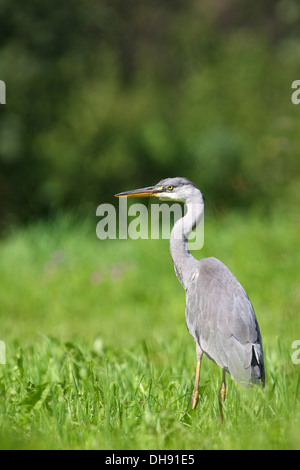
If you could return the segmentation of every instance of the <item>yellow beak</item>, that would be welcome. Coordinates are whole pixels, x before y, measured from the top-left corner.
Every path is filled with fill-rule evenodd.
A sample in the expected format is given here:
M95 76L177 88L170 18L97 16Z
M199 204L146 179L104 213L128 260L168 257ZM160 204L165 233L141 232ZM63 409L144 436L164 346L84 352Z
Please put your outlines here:
M154 196L159 193L163 191L163 187L145 187L147 188L142 188L125 192L122 192L115 195L117 197L149 197Z

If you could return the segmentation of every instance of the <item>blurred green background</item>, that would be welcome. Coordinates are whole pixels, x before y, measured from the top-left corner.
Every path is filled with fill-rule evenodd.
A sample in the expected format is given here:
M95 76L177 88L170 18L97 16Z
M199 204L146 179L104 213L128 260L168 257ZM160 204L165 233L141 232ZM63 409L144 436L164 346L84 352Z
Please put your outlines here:
M93 213L97 205L122 189L152 184L167 176L186 176L195 182L206 196L207 205L217 209L260 207L267 211L276 202L299 205L299 186L300 108L291 103L291 83L299 77L300 47L300 4L294 0L240 1L234 0L205 2L176 0L172 1L73 0L68 2L27 0L25 8L22 1L1 0L0 5L0 77L7 85L7 104L0 107L0 217L2 231L9 225L47 216L54 212L75 207Z
M7 85L6 105L0 105L0 339L6 343L7 364L0 367L0 447L13 448L247 448L300 448L300 368L291 362L292 342L300 337L300 259L300 107L291 103L293 81L300 78L300 6L297 0L192 1L122 0L26 0L0 0L0 77ZM184 326L184 292L174 274L167 240L98 240L96 236L96 207L103 202L116 203L114 193L153 184L168 176L187 176L202 190L206 200L204 248L195 257L215 256L225 262L242 283L252 301L260 323L266 359L267 385L264 394L258 389L247 394L230 380L225 431L220 430L216 397L221 371L208 360L203 363L200 396L201 405L193 415L188 406L193 383L195 359L193 340Z

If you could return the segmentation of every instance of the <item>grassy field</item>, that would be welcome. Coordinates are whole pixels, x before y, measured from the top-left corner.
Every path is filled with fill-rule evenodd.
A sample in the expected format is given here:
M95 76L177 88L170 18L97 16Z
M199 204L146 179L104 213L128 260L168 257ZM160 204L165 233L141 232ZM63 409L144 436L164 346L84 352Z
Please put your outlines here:
M300 236L300 220L287 213L269 217L229 214L217 220L207 215L205 222L205 246L195 257L215 256L225 262L245 287L255 308L262 332L266 363L266 388L242 389L228 377L228 393L224 408L225 425L219 424L217 394L220 384L221 370L205 357L203 364L198 408L192 412L189 407L195 369L195 345L185 326L184 309L184 292L174 273L167 240L118 240L98 241L94 225L65 216L51 222L37 224L15 232L0 242L0 339L6 343L6 365L0 365L0 448L128 449L300 449L300 366L292 363L292 342L300 338Z

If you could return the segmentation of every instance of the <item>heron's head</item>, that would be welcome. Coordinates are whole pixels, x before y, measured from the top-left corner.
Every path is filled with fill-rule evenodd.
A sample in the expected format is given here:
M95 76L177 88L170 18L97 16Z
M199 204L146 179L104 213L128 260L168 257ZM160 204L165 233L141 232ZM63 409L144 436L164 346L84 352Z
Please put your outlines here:
M186 178L180 177L175 177L173 178L167 178L162 180L154 186L142 188L130 191L120 193L116 194L116 197L147 197L152 196L157 197L162 200L170 201L187 202L192 199L196 196L198 197L202 195L199 189L190 181Z

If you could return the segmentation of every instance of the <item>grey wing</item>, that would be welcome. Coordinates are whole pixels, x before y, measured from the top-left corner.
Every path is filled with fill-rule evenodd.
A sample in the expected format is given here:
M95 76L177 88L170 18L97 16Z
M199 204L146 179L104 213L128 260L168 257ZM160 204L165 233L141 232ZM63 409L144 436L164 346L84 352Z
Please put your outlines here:
M199 263L191 278L186 295L186 318L188 329L206 355L221 367L230 373L235 381L244 386L250 386L254 384L259 384L260 379L264 385L265 378L262 342L259 327L251 302L243 288L228 268L218 260L212 258L208 258L199 262Z

